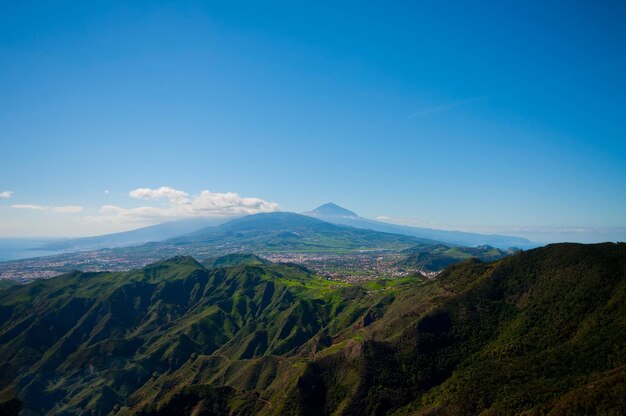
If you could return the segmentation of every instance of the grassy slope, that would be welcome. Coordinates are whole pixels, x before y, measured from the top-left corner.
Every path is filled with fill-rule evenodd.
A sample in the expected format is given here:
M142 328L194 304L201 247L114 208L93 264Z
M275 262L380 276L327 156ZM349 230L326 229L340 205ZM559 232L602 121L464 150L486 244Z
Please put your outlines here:
M420 244L411 248L404 250L409 256L400 262L398 266L410 268L416 268L428 272L438 272L452 265L471 258L476 258L484 262L492 262L503 258L510 254L505 251L490 246L470 247L458 247L448 246L441 244Z
M263 265L266 266L272 263L259 257L255 255L246 253L235 253L231 254L209 258L201 263L207 268L226 267L238 265L254 265L259 266Z
M167 243L179 248L193 251L195 247L210 248L216 252L238 249L254 252L323 252L328 251L339 252L374 249L404 249L419 243L435 245L434 241L401 235L334 225L316 219L293 213L269 213L267 214L257 214L238 219L216 227L210 227L195 233L168 241Z
M418 298L388 311L371 329L381 332L377 338L363 341L357 349L345 349L310 364L299 384L291 393L289 413L302 414L311 413L377 414L392 412L403 414L543 414L558 407L582 410L587 405L587 413L624 413L624 401L612 401L624 388L623 367L626 362L626 245L607 244L590 246L562 244L519 254L490 265L471 261L449 269L433 284L422 289L444 291L428 295L438 303L428 314ZM599 394L586 390L585 385L595 385L595 380L606 383Z
M131 408L118 407L121 412L138 411L149 405L165 406L185 391L186 385L197 382L235 385L242 390L264 389L273 382L278 368L292 368L282 361L306 349L312 352L329 344L332 335L338 335L360 318L362 306L358 300L368 301L372 294L363 289L349 287L317 277L299 266L274 264L250 264L250 256L241 256L245 264L239 264L230 257L223 260L231 266L207 269L189 257L179 257L129 273L75 273L10 289L0 294L0 387L0 402L18 396L23 399L27 408L39 412L74 412L82 408L97 413L108 413L114 406L126 403ZM296 360L293 368L299 371Z
M13 286L16 284L13 280L7 279L0 279L0 290Z

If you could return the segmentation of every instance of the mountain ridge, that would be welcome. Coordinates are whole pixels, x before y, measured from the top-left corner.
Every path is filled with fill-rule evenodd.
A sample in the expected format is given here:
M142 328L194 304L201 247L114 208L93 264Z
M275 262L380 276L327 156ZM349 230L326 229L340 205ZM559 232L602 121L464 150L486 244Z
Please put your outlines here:
M30 412L130 415L191 414L210 415L407 414L543 414L565 408L572 414L621 414L626 408L622 393L626 385L626 243L597 245L557 244L522 252L488 264L474 259L451 266L434 279L409 278L384 280L352 285L328 281L298 267L282 264L250 264L251 256L219 260L227 266L208 269L191 257L179 256L125 273L75 273L0 290L0 408L15 408L17 399Z
M363 229L406 235L433 240L456 245L470 246L490 245L502 249L507 249L513 247L526 249L538 246L525 238L494 234L483 234L460 231L453 231L419 227L415 227L393 224L361 217L355 213L339 206L333 203L327 203L311 211L302 214L310 216L335 224L350 226ZM345 212L352 214L350 215L335 215L334 212ZM326 209L327 205L333 205L332 209Z
M41 250L60 251L75 250L79 251L107 248L121 247L161 241L181 235L187 234L203 227L219 225L233 218L208 219L210 218L195 218L172 221L144 227L132 230L95 236L62 239L50 242L32 249Z
M186 246L196 244L209 244L230 245L244 251L260 252L269 251L325 251L394 248L408 248L412 243L435 244L435 241L410 236L363 229L331 223L317 218L289 212L273 212L248 215L214 227L207 227L190 234L167 240L163 243L181 246Z
M50 256L55 252L62 253L131 247L153 242L158 243L179 238L185 238L206 229L241 219L246 217L231 218L199 218L179 220L158 224L127 231L96 236L62 239L53 241L31 248L33 250L40 250L51 251ZM402 226L363 218L352 212L330 201L313 210L302 214L331 224L394 234L409 236L432 241L456 245L477 246L486 244L501 248L517 247L526 248L535 246L529 241L521 238L495 235L488 235Z

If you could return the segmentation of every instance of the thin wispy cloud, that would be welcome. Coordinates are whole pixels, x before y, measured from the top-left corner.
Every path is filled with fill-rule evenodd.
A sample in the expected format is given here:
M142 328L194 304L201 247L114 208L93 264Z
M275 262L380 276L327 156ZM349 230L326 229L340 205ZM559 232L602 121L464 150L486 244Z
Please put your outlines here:
M252 197L243 197L233 192L222 193L203 190L197 195L190 197L189 193L166 186L156 188L138 188L128 192L130 198L152 201L165 201L166 206L156 206L150 205L131 208L126 208L115 205L106 205L101 207L100 215L87 217L87 221L93 223L111 223L115 224L134 223L145 223L186 218L201 217L218 217L248 215L258 213L278 211L279 207L277 203L266 201L260 198Z
M622 241L626 240L626 227L619 226L607 227L598 226L594 227L576 226L499 226L491 225L487 226L481 225L474 226L456 225L444 225L439 223L426 221L415 218L405 217L377 216L376 219L383 222L414 227L421 227L449 231L457 231L477 233L486 235L495 234L504 234L525 237L530 239L535 242L542 243L570 241L578 241L590 243L604 241Z
M514 94L521 92L523 88L519 87L501 90L497 93L478 96L465 99L438 106L428 108L411 113L408 117L409 119L416 118L432 114L444 112L460 107L492 98L496 96ZM550 82L567 82L583 75L587 77L593 76L604 70L623 67L626 63L625 59L620 59L615 61L604 62L592 65L585 68L577 68L577 70L554 75L551 78ZM544 85L544 82L536 82L529 84L536 88Z
M11 198L13 194L13 192L11 191L2 191L4 192L0 192L0 198Z
M31 210L40 211L48 211L60 213L78 213L83 211L83 207L81 206L70 205L66 206L48 206L32 204L15 204L10 207L17 209Z
M497 94L491 94L487 95L479 96L453 102L445 105L437 106L421 110L413 113L409 115L409 118L417 118L436 113L440 113L473 103L485 100L495 96Z
M561 227L553 226L549 227L541 226L487 226L445 225L435 222L430 222L415 218L407 217L377 216L376 220L388 223L416 227L423 227L448 231L457 231L474 232L487 234L494 233L538 232L553 233L589 233L597 231L603 227Z

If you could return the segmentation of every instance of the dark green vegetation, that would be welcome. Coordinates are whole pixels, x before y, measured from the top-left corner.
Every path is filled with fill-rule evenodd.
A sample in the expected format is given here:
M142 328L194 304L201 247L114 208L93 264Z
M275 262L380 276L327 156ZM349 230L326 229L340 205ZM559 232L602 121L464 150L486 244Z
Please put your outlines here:
M0 290L13 286L17 283L16 282L12 280L8 279L0 279Z
M421 244L403 251L403 252L409 255L406 259L399 262L399 266L411 269L418 269L427 272L438 272L456 263L473 258L479 259L484 262L490 262L502 259L511 253L500 249L489 246L469 247L452 247L440 244L435 245L425 244Z
M273 264L269 261L261 258L253 254L245 253L235 253L227 255L211 258L204 261L202 263L206 268L226 267L238 265L248 265L267 266Z
M429 282L419 277L354 285L331 283L296 265L268 264L250 255L211 260L208 268L187 257L179 257L128 273L75 273L0 291L0 407L15 410L21 401L26 410L40 413L146 415L187 414L201 415L436 414L625 414L626 405L626 244L561 244L519 253L489 264L473 259L454 265Z

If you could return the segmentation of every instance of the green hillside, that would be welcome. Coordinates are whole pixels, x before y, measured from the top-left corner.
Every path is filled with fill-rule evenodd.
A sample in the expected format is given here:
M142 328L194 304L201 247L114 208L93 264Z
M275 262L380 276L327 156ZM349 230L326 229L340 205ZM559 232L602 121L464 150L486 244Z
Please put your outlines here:
M317 415L552 414L624 414L626 403L626 243L592 245L563 244L522 252L490 264L471 259L449 268L432 281L416 277L351 285L323 280L300 266L252 261L254 256L211 260L209 269L188 257L177 257L136 271L120 273L75 273L0 290L0 411L8 413L20 407L39 414L150 415L190 414L197 415Z
M409 254L407 258L398 263L399 266L411 269L419 269L426 272L438 272L452 265L468 259L475 258L485 262L490 262L504 258L510 253L500 249L489 246L468 247L448 246L441 244L420 244L403 251L403 253Z
M623 414L626 409L624 398L626 362L626 244L608 244L596 245L559 244L518 254L492 264L471 260L447 270L435 281L417 290L408 291L402 299L398 298L383 317L371 326L371 337L360 344L358 350L343 350L309 365L304 378L292 392L293 413L394 414L434 415L501 414ZM430 290L441 293L425 295Z
M279 368L291 368L285 360L296 356L302 348L313 351L331 344L331 336L338 336L360 318L366 303L389 293L374 296L365 289L328 281L311 274L300 266L277 264L245 264L207 269L190 257L177 257L133 272L111 273L74 273L4 290L0 296L0 403L18 396L28 409L41 413L76 412L84 408L96 414L105 414L123 404L132 405L133 412L148 408L156 402L165 403L188 391L188 383L177 380L198 377L206 381L239 386L242 391L263 389L273 382ZM234 256L228 256L212 263L231 263ZM299 359L294 358L294 368L299 368ZM177 387L169 390L172 380L176 381Z
M262 265L266 266L271 264L271 262L253 254L245 253L235 253L231 254L209 258L202 262L203 265L208 268L225 267L229 267L239 265Z
M419 243L426 244L437 244L435 241L402 235L335 225L313 218L298 214L283 212L250 215L215 227L209 227L188 235L167 241L166 244L193 253L198 248L220 252L244 251L257 253L264 252L336 252L373 249L391 249L396 250L405 249Z
M13 280L7 279L0 279L0 290L13 286L16 284Z

